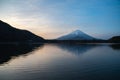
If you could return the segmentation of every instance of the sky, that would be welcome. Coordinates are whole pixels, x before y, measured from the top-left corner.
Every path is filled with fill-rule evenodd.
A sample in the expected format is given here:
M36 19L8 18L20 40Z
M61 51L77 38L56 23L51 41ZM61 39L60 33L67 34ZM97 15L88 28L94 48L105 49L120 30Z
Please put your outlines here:
M46 39L51 39L58 38L58 37L71 32L78 29L94 37L103 39L107 39L112 37L113 36L120 36L120 0L0 0L0 20L1 20L8 23L13 26L20 29L26 29Z

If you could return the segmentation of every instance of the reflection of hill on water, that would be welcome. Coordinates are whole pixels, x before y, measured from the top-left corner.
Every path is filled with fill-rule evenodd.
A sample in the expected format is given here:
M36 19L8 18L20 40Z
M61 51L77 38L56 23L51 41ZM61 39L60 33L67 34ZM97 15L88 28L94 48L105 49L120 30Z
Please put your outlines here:
M113 45L109 45L112 49L116 50L120 50L120 44L111 44Z
M79 55L84 53L97 46L94 44L55 44L62 49L67 51L76 55Z
M14 57L17 57L21 55L25 55L32 51L37 47L41 47L43 45L41 44L37 45L27 44L21 45L7 44L0 44L0 64L2 64L9 61L10 60Z

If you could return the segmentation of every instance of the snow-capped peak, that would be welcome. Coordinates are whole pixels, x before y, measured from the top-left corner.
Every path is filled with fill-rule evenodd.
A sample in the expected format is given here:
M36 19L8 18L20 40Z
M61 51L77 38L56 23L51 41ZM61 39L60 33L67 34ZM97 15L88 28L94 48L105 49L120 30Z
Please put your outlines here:
M63 36L59 37L58 40L91 40L96 39L94 37L90 36L87 34L79 30L77 30L73 31L73 32Z
M76 30L71 33L72 34L78 35L81 34L85 34L83 32L79 30Z

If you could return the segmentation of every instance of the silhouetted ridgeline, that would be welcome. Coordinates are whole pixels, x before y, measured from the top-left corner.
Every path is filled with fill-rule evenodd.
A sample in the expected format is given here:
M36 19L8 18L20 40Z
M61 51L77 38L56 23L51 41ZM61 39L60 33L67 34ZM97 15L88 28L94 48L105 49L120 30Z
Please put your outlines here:
M115 36L110 39L109 38L109 42L115 42L120 43L120 36Z
M71 43L69 44L80 43L120 43L120 41L115 41L103 40L46 40L47 43L69 43L67 44Z
M117 36L113 37L107 40L96 40L98 39L94 40L47 40L44 42L51 43L72 43L70 44L79 43L120 43L120 36Z
M46 40L47 43L72 43L70 44L77 43L120 43L120 36L115 36L107 40L101 40L103 39L99 40L101 39L91 40Z
M41 42L45 40L43 38L36 35L26 30L23 30L17 29L4 22L0 20L0 42L37 42L35 41L39 42L37 41Z
M64 39L64 40L55 39L51 40L44 40L43 38L36 35L26 30L17 29L4 22L0 20L0 43L5 43L9 42L7 43L11 42L9 43L14 42L29 43L36 42L40 42L55 43L120 43L120 36L116 36L108 40L104 40L98 39L91 37L88 35L78 30L68 35L67 36L68 40ZM72 40L71 38L72 35ZM84 39L81 39L82 38Z

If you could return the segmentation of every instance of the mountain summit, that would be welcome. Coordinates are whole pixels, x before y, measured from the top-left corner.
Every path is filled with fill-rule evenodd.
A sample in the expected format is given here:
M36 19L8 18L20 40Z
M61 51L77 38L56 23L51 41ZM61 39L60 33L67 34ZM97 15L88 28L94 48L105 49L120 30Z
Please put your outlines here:
M59 37L58 40L95 40L97 39L79 30L76 30L66 35Z

